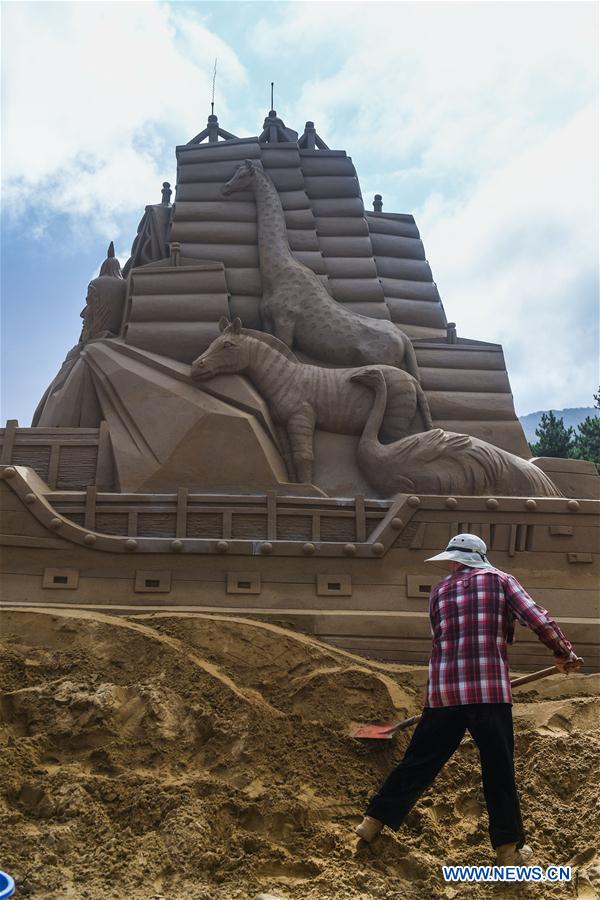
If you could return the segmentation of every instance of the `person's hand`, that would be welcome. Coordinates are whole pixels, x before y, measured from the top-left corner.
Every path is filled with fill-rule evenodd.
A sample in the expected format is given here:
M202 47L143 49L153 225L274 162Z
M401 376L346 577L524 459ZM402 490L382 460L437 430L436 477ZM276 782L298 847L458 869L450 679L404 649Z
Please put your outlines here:
M577 656L575 653L571 652L568 656L554 656L554 663L557 669L564 674L569 674L578 671L583 664L583 659Z

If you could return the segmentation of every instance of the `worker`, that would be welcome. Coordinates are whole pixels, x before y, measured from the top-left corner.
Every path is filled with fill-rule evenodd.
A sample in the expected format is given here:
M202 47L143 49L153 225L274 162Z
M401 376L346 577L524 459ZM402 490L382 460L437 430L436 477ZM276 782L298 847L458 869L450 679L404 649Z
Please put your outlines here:
M565 674L577 670L582 664L559 627L546 611L533 600L514 577L497 569L488 561L486 543L476 535L464 533L453 537L444 551L425 561L451 571L430 593L430 618L433 644L429 667L426 701L422 716L401 762L385 781L370 803L356 833L367 842L373 841L385 826L397 830L419 797L433 782L438 773L458 747L467 729L479 748L484 792L488 812L490 841L496 852L496 865L519 865L525 861L520 851L525 841L514 774L512 704L507 647L513 641L515 619L530 627L553 653L556 667Z

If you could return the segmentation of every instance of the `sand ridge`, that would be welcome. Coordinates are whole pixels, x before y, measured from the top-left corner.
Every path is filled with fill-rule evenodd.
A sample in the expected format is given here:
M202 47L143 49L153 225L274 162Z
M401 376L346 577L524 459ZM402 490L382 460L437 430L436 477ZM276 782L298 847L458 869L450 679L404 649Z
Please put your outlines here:
M4 609L2 616L0 767L0 860L17 880L21 894L55 900L109 897L136 900L245 900L261 892L292 900L349 900L475 897L600 897L600 872L595 846L599 819L597 776L600 676L557 676L524 688L515 707L517 771L528 838L540 865L571 862L578 867L577 882L568 886L444 885L440 869L441 862L484 864L491 860L476 748L468 737L398 833L386 832L373 848L358 842L351 832L368 798L403 751L410 735L372 747L352 740L346 732L351 722L400 719L421 711L424 668L372 662L281 627L238 617L160 613L119 618L89 611Z

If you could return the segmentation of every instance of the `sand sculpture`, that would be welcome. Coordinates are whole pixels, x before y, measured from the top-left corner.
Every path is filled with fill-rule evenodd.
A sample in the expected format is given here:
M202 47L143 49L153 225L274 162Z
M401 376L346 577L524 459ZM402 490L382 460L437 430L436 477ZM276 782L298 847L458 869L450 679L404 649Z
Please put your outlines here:
M359 466L371 484L378 490L394 492L418 492L428 494L484 494L552 496L562 496L560 492L546 475L531 463L490 444L468 435L434 429L385 444L381 443L379 436L387 405L387 385L381 371L376 368L370 368L350 376L353 382L369 387L375 394L375 401L370 411L357 451Z
M96 426L102 418L95 393L91 388L89 374L81 359L82 350L90 341L119 334L121 329L126 293L126 283L123 278L119 261L115 257L114 245L112 241L108 248L107 257L100 267L99 275L89 283L84 307L80 313L83 323L78 343L68 353L57 375L44 394L33 416L32 426L54 425L58 421L61 426ZM68 394L63 398L61 391L70 379Z
M418 380L419 372L413 347L407 335L389 322L372 319L349 312L333 300L317 276L293 256L289 246L283 209L276 189L260 163L247 158L223 188L224 195L250 189L256 199L258 238L261 274L265 287L260 308L264 327L290 347L294 344L310 356L333 365L356 365L378 363L404 367Z
M222 373L245 373L266 401L274 421L280 428L280 437L288 466L300 482L310 483L313 477L314 433L316 427L338 434L360 434L369 414L370 398L356 383L356 369L330 368L304 364L292 359L272 343L268 344L249 334L243 334L241 321L238 317L233 323L221 322L222 335L192 364L192 377L200 383ZM377 370L387 386L380 424L382 435L389 440L395 440L415 430L432 427L427 400L417 380L403 370L381 365ZM423 421L414 428L418 412Z
M387 212L381 195L365 210L356 170L346 151L330 149L309 121L300 137L271 110L257 136L239 138L210 117L206 128L177 149L177 185L163 184L159 202L145 206L130 257L121 270L112 250L88 288L82 333L40 403L29 428L11 419L0 432L0 503L6 523L1 537L3 594L10 602L143 610L159 601L164 608L246 610L248 615L311 633L341 648L387 660L426 662L431 649L425 605L433 577L422 561L460 531L481 535L498 567L510 570L558 618L569 615L569 634L589 666L600 665L595 614L598 561L598 474L592 463L576 460L533 460L516 414L501 346L461 335L459 326L448 322L415 220L410 214ZM528 670L545 665L545 649L529 635L511 650L513 666Z

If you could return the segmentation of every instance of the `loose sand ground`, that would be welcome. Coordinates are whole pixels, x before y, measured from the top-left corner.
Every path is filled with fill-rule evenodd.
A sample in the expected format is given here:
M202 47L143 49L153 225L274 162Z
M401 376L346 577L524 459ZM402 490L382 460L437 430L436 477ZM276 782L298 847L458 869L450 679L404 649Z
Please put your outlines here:
M117 619L100 614L50 610L2 612L0 707L4 721L0 734L0 866L18 880L16 895L55 900L238 900L250 900L261 892L297 900L422 900L426 898L599 898L600 870L596 848L600 822L598 775L600 675L556 676L522 690L515 705L517 771L528 838L538 865L573 863L577 875L569 886L443 884L441 863L487 864L491 859L476 747L467 738L398 834L387 831L372 848L357 841L352 832L366 801L403 751L409 735L386 744L364 745L346 735L350 722L403 718L419 711L423 699L424 668L371 663L292 632L249 620L165 613Z

